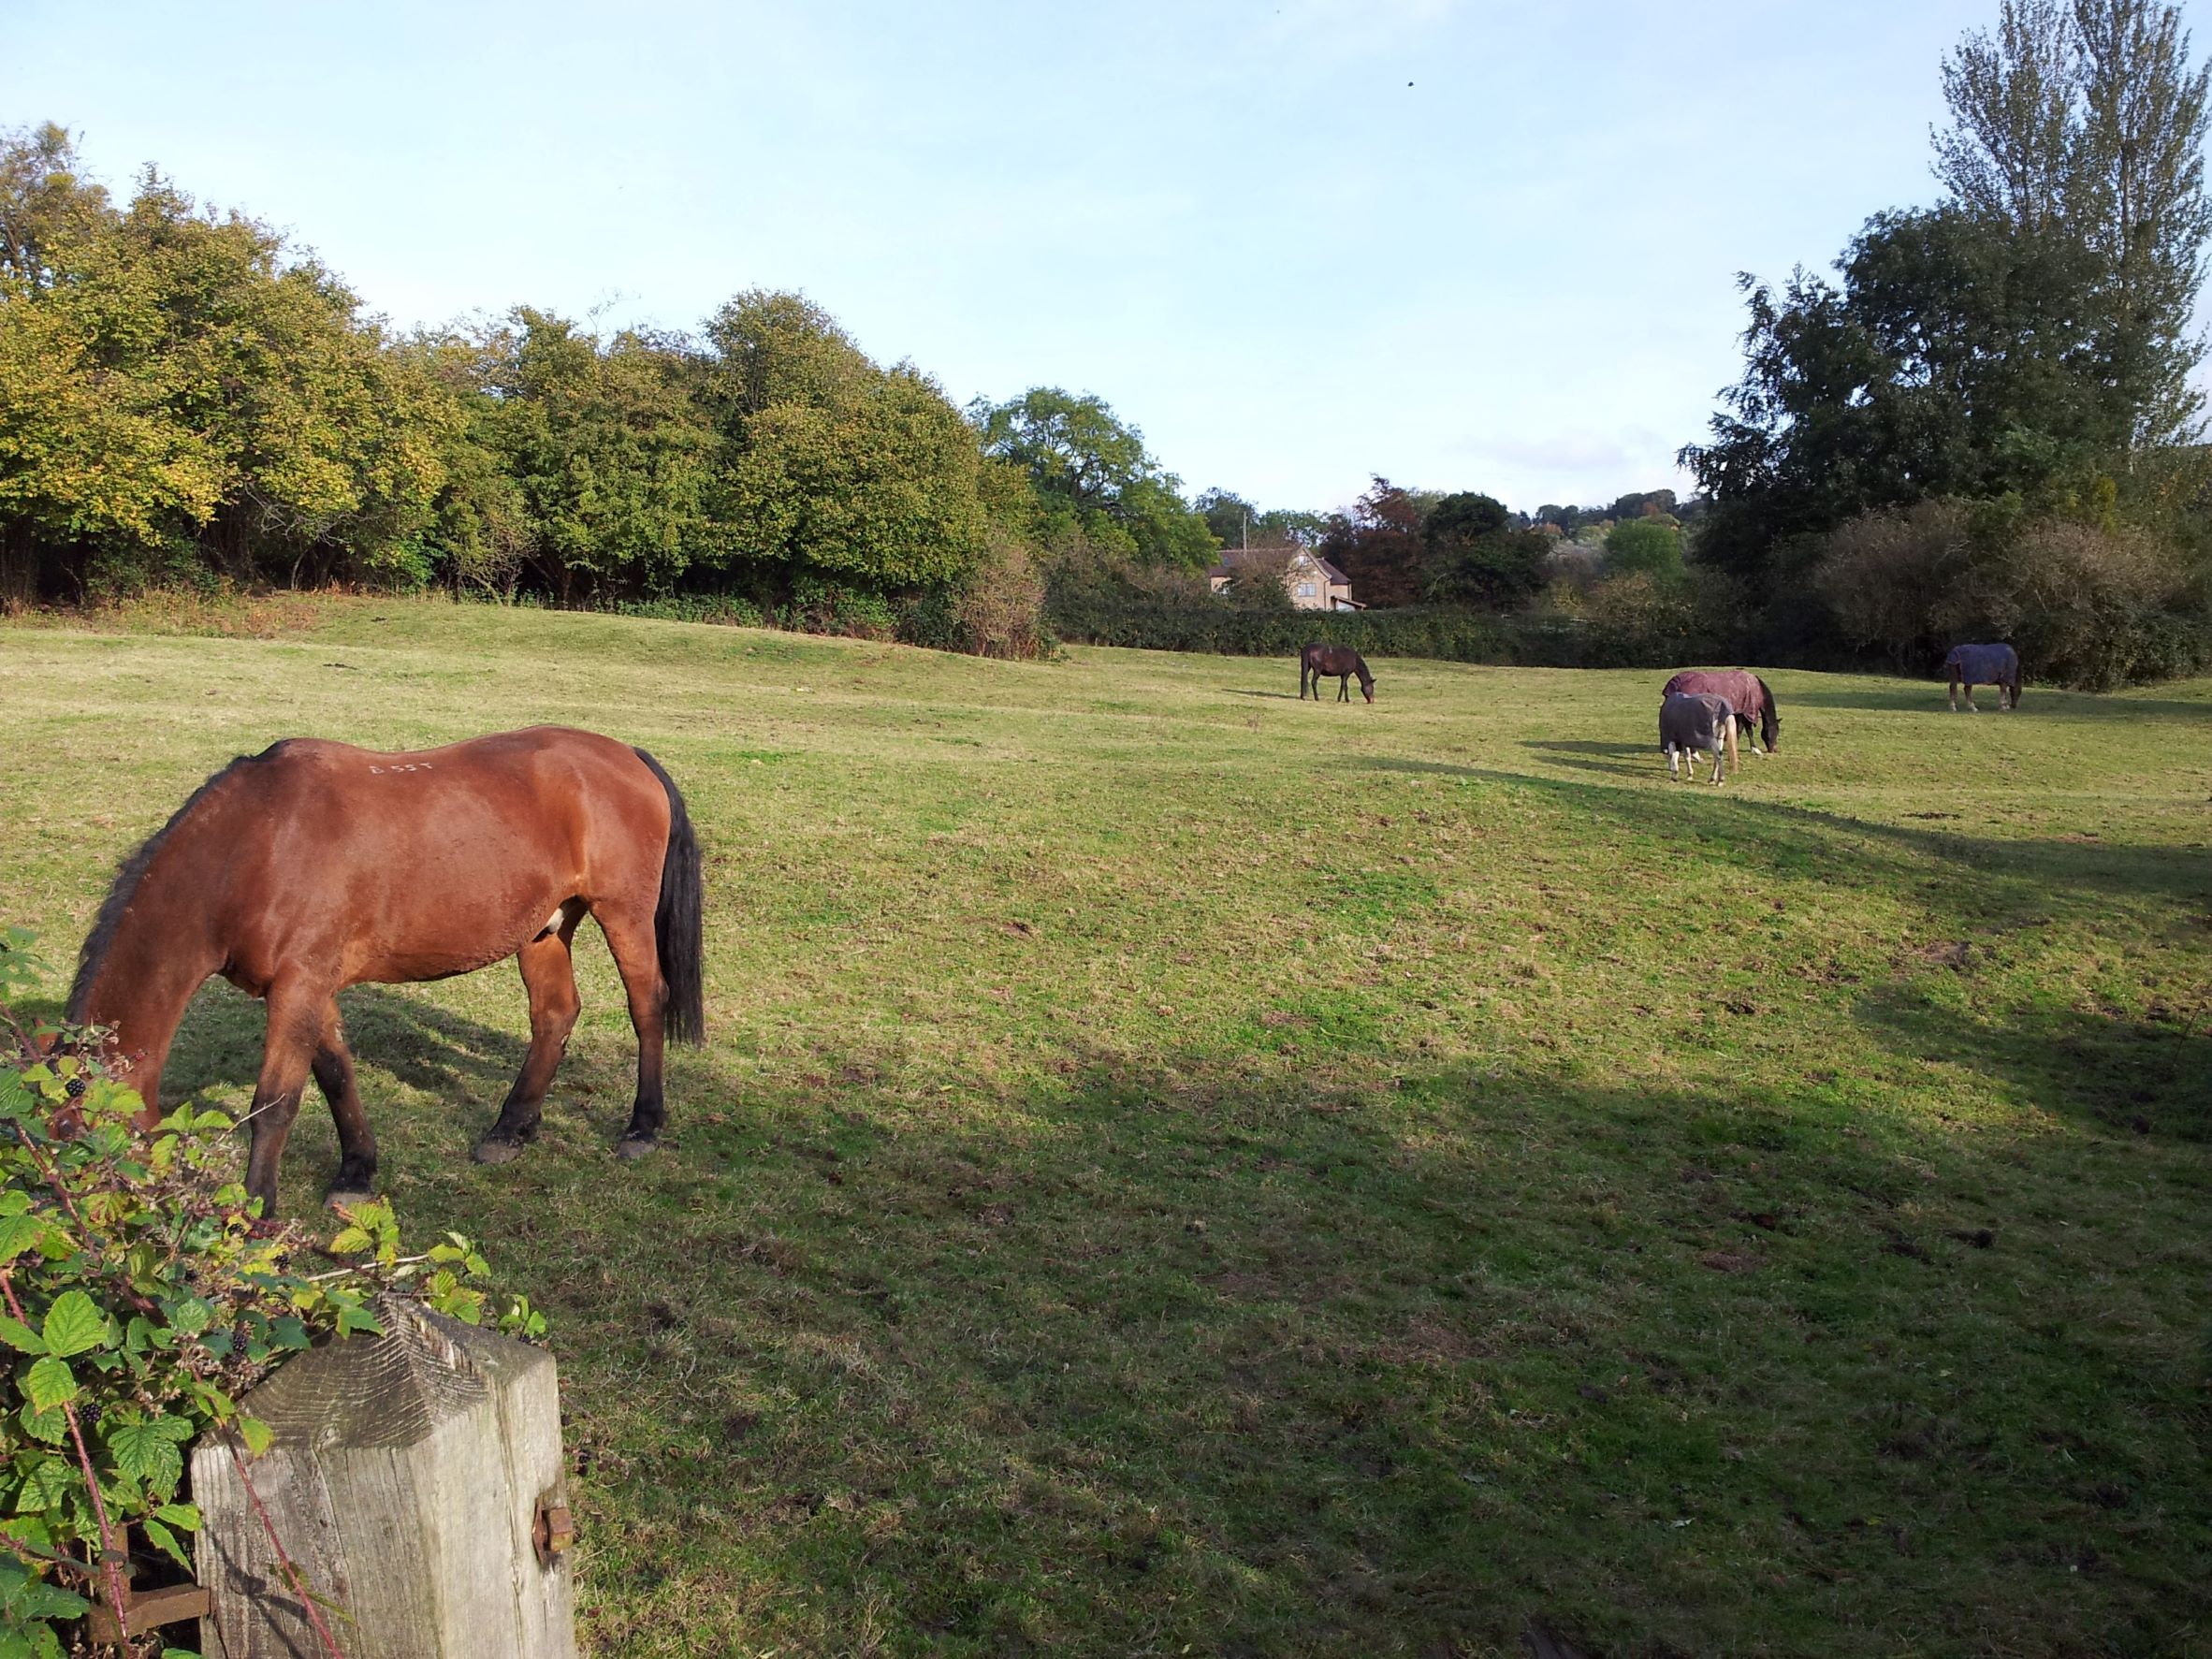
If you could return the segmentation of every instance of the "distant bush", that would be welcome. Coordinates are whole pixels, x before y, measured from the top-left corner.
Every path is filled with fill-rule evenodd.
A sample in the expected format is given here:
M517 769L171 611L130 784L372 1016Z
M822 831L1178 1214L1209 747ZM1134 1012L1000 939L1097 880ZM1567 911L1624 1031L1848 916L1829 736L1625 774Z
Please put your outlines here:
M746 598L728 594L688 594L615 602L610 608L614 614L654 619L749 627L767 626L767 617L760 605Z
M2028 676L2092 690L2190 672L2212 660L2212 625L2203 587L2172 546L2145 531L2058 519L2025 521L2009 503L1930 501L1908 510L1862 514L1826 537L1812 579L1847 637L1859 646L1883 649L1900 669L1932 670L1951 645L1965 640L2008 641L2016 647Z
M1653 516L1619 521L1606 534L1604 547L1607 563L1615 572L1647 572L1661 575L1679 574L1682 568L1681 531L1671 522Z
M2033 526L2021 535L2009 557L1987 560L1981 570L1980 596L1994 634L2013 640L2030 672L2072 686L2096 690L2192 671L2207 659L2207 631L2201 595L2191 596L2187 573L2170 548L2145 531L2124 528L2113 532L2088 525L2056 522Z
M981 656L1011 660L1027 660L1050 654L1056 643L1043 620L1045 583L1026 544L1002 532L992 534L980 557L948 597L955 648Z
M1705 572L1665 584L1644 574L1595 584L1589 596L1509 615L1442 604L1361 612L1323 612L1242 605L1210 595L1201 578L1136 567L1104 555L1080 553L1055 559L1047 573L1046 618L1061 636L1084 643L1237 655L1290 655L1311 641L1349 646L1365 655L1534 666L1661 666L1729 655L1739 616L1724 579Z
M804 575L793 583L792 598L775 621L796 632L888 641L897 633L898 618L891 601L871 589Z
M1812 587L1826 600L1843 634L1855 645L1885 651L1899 670L1930 667L1965 632L1973 632L1971 599L1973 539L1966 509L1952 501L1925 501L1907 510L1869 513L1852 519L1828 535L1812 572Z

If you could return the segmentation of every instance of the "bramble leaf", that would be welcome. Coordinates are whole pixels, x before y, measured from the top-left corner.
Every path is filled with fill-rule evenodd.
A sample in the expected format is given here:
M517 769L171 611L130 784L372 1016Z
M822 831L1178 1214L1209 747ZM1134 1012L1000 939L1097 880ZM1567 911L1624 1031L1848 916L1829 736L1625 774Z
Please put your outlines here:
M194 1565L169 1529L157 1519L146 1518L140 1523L150 1540L189 1572Z
M36 1355L47 1353L47 1345L43 1337L12 1317L0 1314L0 1341L22 1352Z
M106 1313L83 1291L71 1289L63 1293L51 1306L43 1323L42 1332L49 1354L65 1359L103 1345L109 1339L110 1326Z
M37 1440L53 1445L60 1445L67 1434L66 1418L57 1409L37 1412L26 1404L19 1413L19 1420L25 1433Z
M22 1384L25 1396L36 1410L43 1413L74 1401L80 1392L76 1379L67 1363L49 1354L34 1361L25 1375Z
M192 1436L192 1426L186 1419L164 1416L151 1421L124 1424L109 1432L106 1442L119 1470L160 1494L171 1493L182 1477L182 1463L178 1443Z
M45 1230L45 1222L35 1216L16 1213L0 1219L0 1264L10 1260L37 1244Z

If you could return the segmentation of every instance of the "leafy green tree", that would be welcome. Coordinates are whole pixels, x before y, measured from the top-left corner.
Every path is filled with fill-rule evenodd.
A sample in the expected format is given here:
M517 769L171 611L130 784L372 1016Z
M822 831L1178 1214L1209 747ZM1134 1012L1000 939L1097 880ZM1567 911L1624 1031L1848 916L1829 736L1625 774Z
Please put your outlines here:
M633 589L663 592L710 548L705 507L717 444L712 428L689 397L688 366L677 351L632 332L604 343L565 319L524 306L481 342L479 376L489 403L481 411L480 442L501 459L519 499L523 558L552 593L567 602L592 592ZM504 502L488 488L477 500L472 536L498 537Z
M2012 492L2046 503L2090 487L2106 458L2125 445L2139 406L2131 394L2122 334L2112 323L2100 263L2092 251L2064 230L2034 232L1958 208L1877 215L1846 252L1838 285L1799 270L1780 295L1750 282L1745 373L1712 423L1712 440L1681 452L1712 503L1698 555L1763 588L1772 549L1790 536L1822 532L1860 512L1938 495L1982 496Z
M1267 545L1257 535L1265 517L1260 509L1241 496L1215 487L1202 492L1194 500L1193 508L1205 522L1210 532L1222 546L1233 548L1256 542Z
M1679 574L1682 568L1681 534L1674 524L1657 515L1620 519L1606 536L1605 550L1608 565L1618 571L1644 571L1660 577Z
M1119 420L1102 399L1039 386L1000 405L979 400L968 409L986 454L1020 467L1028 475L1037 499L1036 535L1047 545L1064 546L1077 536L1107 550L1125 553L1150 563L1197 569L1210 562L1221 545L1205 517L1183 502L1180 479L1163 470L1144 447L1142 432Z
M226 471L216 449L170 415L167 375L118 373L105 343L118 321L116 307L80 288L38 293L20 274L0 275L0 606L30 604L40 590L42 565L52 567L62 550L87 545L155 556L175 538L212 518L225 486ZM159 326L153 306L128 307L129 320L150 331Z
M1953 125L1936 136L1936 174L1968 211L2034 235L2069 234L2091 252L2101 269L2104 321L2115 336L2109 356L2132 404L2129 447L2155 446L2190 435L2204 400L2190 381L2205 349L2191 322L2212 218L2202 174L2212 67L2192 65L2178 7L2162 0L2004 0L1997 35L1970 34L1943 65L1943 85Z
M706 327L712 354L701 370L704 403L716 420L723 448L715 515L727 559L779 568L785 580L813 571L880 591L949 586L984 554L990 526L1008 500L1009 481L986 465L973 430L933 381L907 363L880 369L825 313L799 296L756 291L733 298Z
M1215 488L1201 493L1193 508L1205 521L1210 531L1224 547L1253 546L1317 546L1327 529L1327 517L1318 513L1279 508L1263 510L1234 492Z
M51 121L32 129L0 130L0 277L14 277L33 290L50 285L54 273L51 251L60 243L80 240L114 216L104 186L83 180L73 136Z
M1495 499L1474 491L1444 495L1425 516L1422 531L1424 542L1423 595L1431 601L1502 611L1520 606L1542 589L1549 544L1546 538L1517 526L1510 512Z
M309 581L337 575L417 579L424 570L418 538L443 480L438 430L459 418L454 402L357 313L356 298L318 264L253 220L207 213L150 169L124 211L73 180L73 157L50 127L5 157L7 269L0 274L0 334L9 393L0 403L0 508L8 587L19 596L44 561L61 561L78 584L211 571L245 580Z

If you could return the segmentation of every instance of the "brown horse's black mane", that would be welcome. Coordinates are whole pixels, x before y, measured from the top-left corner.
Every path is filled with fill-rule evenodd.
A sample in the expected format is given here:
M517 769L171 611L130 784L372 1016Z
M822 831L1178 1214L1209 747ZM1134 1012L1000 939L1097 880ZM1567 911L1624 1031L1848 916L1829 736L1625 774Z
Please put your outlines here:
M64 1014L69 1024L81 1024L86 1016L88 1000L101 963L147 869L167 837L196 809L205 796L240 766L272 759L284 748L282 740L256 755L235 757L195 790L160 830L149 837L122 863L80 951L77 969Z

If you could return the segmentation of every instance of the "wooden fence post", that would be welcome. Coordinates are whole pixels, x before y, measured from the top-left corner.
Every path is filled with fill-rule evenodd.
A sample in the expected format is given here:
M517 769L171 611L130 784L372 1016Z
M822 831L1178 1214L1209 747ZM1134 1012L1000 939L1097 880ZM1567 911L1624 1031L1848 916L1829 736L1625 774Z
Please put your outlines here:
M568 1512L552 1355L397 1300L377 1308L386 1335L338 1340L290 1360L240 1403L274 1433L271 1448L245 1464L252 1493L225 1445L202 1444L192 1454L193 1493L202 1511L196 1570L212 1601L202 1627L202 1650L225 1659L326 1659L326 1650L283 1570L253 1499L256 1497L347 1659L575 1659Z

